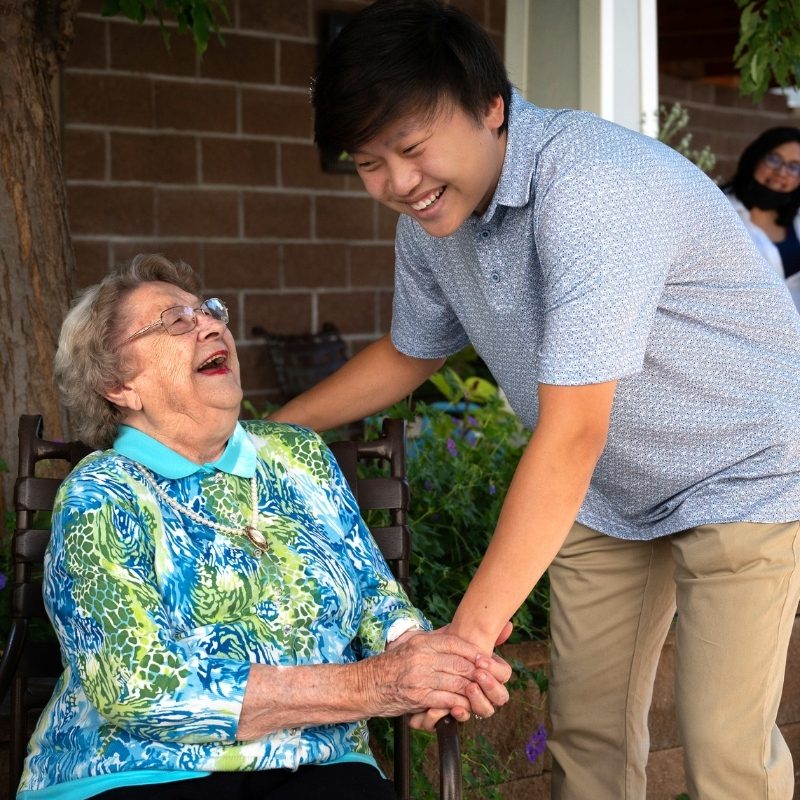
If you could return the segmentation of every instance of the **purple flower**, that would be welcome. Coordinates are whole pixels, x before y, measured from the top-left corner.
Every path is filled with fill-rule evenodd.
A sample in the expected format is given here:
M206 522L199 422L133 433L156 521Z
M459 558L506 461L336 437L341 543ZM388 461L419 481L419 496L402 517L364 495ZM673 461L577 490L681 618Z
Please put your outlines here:
M470 415L468 416L467 417L467 421L470 425L475 426L479 425L477 420L474 416Z
M495 495L496 493L496 489L495 485L491 482L490 481L488 488L489 494L491 495Z
M4 573L0 573L0 590L4 589L6 587L7 583L7 577Z
M527 760L532 763L536 761L544 752L546 749L548 734L547 730L544 725L540 724L536 731L532 734L525 747L525 752Z
M452 457L456 457L458 454L457 446L453 438L448 438L446 445L448 451Z

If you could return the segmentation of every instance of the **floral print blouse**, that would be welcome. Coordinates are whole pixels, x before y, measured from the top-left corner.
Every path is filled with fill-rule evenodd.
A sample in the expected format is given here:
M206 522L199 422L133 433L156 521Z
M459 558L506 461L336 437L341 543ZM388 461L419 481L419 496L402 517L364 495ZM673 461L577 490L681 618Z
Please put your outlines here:
M382 652L390 625L406 619L430 628L396 583L359 514L358 507L332 455L316 434L299 427L261 421L239 423L222 460L199 468L139 431L127 430L133 444L89 455L65 480L57 497L44 580L45 601L61 645L65 670L33 736L20 788L21 797L50 797L47 787L116 774L114 785L144 782L149 771L183 771L187 776L222 770L258 770L370 757L365 721L275 731L255 741L236 741L236 731L251 662L286 666L350 662ZM154 491L144 474L145 467L168 496L203 518L242 528L251 518L251 475L256 475L260 531L267 537L269 548L262 556L246 538L220 532L177 511ZM174 467L184 461L193 472ZM119 450L137 453L137 461Z

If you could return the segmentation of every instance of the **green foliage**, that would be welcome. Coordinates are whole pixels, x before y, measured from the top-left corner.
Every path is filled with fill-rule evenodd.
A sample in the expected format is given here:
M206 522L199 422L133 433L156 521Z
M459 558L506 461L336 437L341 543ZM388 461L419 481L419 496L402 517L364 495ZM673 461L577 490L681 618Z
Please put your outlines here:
M462 727L461 734L461 759L463 783L466 796L488 800L501 800L500 785L508 781L512 775L510 755L502 761L489 741L482 734L466 735ZM435 778L431 773L431 765L436 749L436 735L425 731L411 730L411 779L410 796L416 800L433 800L439 796ZM385 718L372 718L368 722L372 747L391 761L394 751L392 720Z
M211 33L216 34L220 42L225 44L219 31L221 21L230 23L230 17L224 0L103 0L101 12L103 16L113 16L120 14L141 24L150 16L158 20L165 47L170 50L170 32L165 22L172 19L176 20L179 34L190 32L197 52L202 54L206 51Z
M509 484L528 439L528 433L505 403L495 386L483 378L461 377L449 366L431 379L446 399L445 408L429 403L401 404L390 409L386 414L414 420L407 448L407 471L411 494L410 526L412 531L411 584L413 597L436 627L449 622L488 546ZM548 582L544 576L515 616L513 640L546 637L549 600Z
M659 124L658 139L671 147L694 163L702 170L707 173L716 165L716 157L707 145L699 150L691 147L692 134L686 130L689 123L689 112L677 102L670 107L661 105L659 109Z
M750 95L758 102L772 85L784 87L800 87L800 0L735 0L741 10L739 38L733 54L735 65L740 74L740 92L744 95Z
M501 800L501 794L500 785L508 781L513 773L510 767L511 756L502 762L484 735L478 734L473 737L465 737L462 743L462 772L465 794L469 797L479 798L483 800Z

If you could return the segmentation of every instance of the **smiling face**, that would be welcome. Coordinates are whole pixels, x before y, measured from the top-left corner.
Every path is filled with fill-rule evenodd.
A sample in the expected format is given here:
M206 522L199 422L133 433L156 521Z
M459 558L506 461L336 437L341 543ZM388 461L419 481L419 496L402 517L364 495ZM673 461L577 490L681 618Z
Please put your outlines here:
M426 115L408 117L389 124L375 137L351 153L365 188L372 197L393 210L414 217L431 236L442 237L452 234L474 213L482 214L490 203L501 174L505 152L506 134L497 135L504 118L504 102L498 96L489 106L479 123L459 107L448 104L442 107L430 118Z
M128 368L125 383L106 394L107 398L126 410L124 422L140 429L192 460L208 461L219 455L237 420L242 397L239 364L232 335L222 321L197 311L197 326L186 334L168 335L160 325L120 346ZM124 319L120 341L157 320L165 309L175 306L199 307L201 301L195 296L169 283L148 281L135 289L120 303L120 312Z
M772 149L769 154L758 163L753 173L753 178L759 183L774 191L783 192L794 192L800 185L800 175L794 174L785 166L791 164L800 166L800 143L793 141L788 141ZM769 156L775 154L783 164L778 163L777 167L769 164Z

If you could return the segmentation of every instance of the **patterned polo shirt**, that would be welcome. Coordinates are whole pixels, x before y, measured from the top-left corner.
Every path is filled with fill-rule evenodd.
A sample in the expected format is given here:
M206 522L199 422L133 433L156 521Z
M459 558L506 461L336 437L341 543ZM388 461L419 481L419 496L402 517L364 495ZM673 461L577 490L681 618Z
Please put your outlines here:
M470 342L487 364L523 423L534 427L538 413L537 384L581 385L618 380L608 439L578 518L589 527L621 538L648 539L706 523L791 521L800 518L800 319L781 280L766 265L721 190L693 164L663 144L585 112L536 108L514 93L505 160L493 199L483 216L474 215L449 237L433 238L408 215L398 221L392 339L399 351L427 359L452 354Z
M350 662L382 652L390 625L403 619L430 628L395 581L367 529L335 460L316 434L302 428L252 420L238 425L220 461L199 467L139 431L123 427L113 449L88 456L64 481L57 498L45 567L44 598L61 645L66 668L33 734L18 798L79 800L117 786L199 777L212 771L257 770L350 760L374 761L369 749L365 721L279 730L253 741L235 740L250 663L286 666ZM262 557L246 539L220 532L177 511L153 490L144 468L173 500L204 518L236 527L251 521L251 477L256 476L260 531L268 538L269 550Z

